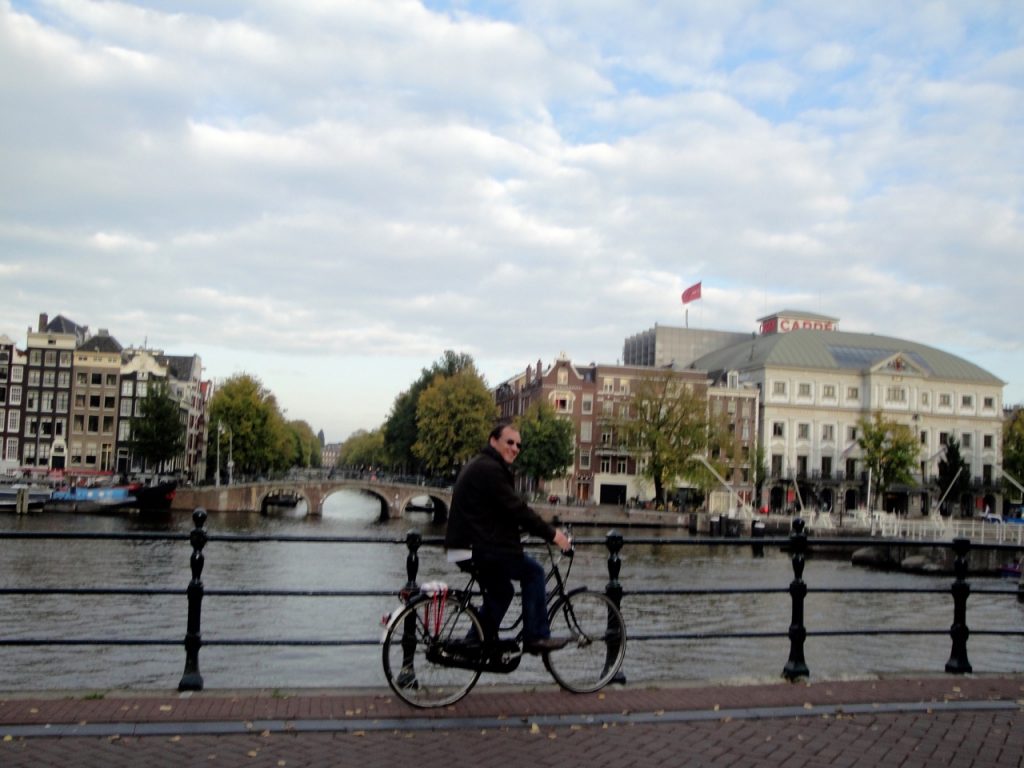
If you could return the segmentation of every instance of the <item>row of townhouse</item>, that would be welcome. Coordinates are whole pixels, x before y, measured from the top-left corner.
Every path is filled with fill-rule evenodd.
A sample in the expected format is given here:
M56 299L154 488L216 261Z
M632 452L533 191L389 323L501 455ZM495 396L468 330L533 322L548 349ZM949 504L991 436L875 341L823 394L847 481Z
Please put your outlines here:
M602 415L612 415L628 398L632 382L667 371L706 390L710 411L728 414L743 453L727 478L730 504L740 500L776 511L802 506L841 512L866 506L906 514L930 514L945 492L936 483L938 463L950 438L958 440L971 478L971 490L959 499L945 499L944 510L965 513L1002 507L1001 479L1004 381L966 360L911 340L840 331L837 317L786 309L760 319L758 332L746 333L658 326L625 339L623 364L576 366L564 357L545 369L540 362L497 386L494 395L503 416L519 416L537 399L545 399L574 424L576 439L574 463L568 475L550 486L552 492L582 501L616 503L652 495L651 482L642 478L643 457L631 456L616 445L613 434L600 426ZM860 423L877 414L908 426L921 442L917 470L911 484L889 488L884 498L875 497L858 442ZM758 447L766 460L763 469L754 465ZM679 494L686 496L686 482L680 481Z
M8 336L0 336L0 464L7 475L130 475L146 470L130 448L132 421L139 417L149 387L157 380L166 382L179 410L186 437L185 448L178 457L155 470L193 481L205 476L206 450L206 407L210 394L210 383L202 380L202 366L199 356L169 356L156 349L124 348L104 328L94 333L60 315L51 320L43 313L36 330L28 329L24 351Z

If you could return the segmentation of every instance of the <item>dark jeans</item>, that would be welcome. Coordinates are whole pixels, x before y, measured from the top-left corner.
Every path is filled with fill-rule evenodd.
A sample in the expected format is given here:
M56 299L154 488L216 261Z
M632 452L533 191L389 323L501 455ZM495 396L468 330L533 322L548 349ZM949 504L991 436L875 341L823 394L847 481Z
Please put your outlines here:
M513 599L515 592L512 581L520 581L524 624L524 640L528 642L549 637L550 631L546 613L545 584L545 571L539 563L527 555L476 552L473 559L478 581L483 592L482 621L488 639L496 639L503 619Z

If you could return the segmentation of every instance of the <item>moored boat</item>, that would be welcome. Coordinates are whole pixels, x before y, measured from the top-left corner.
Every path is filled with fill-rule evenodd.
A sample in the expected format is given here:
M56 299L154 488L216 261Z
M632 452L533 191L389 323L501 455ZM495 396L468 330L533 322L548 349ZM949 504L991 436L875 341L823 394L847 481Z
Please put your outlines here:
M136 482L121 485L99 486L71 486L53 491L49 498L43 505L44 510L49 511L94 513L124 510L156 511L169 509L175 494L176 482L170 481L149 485Z

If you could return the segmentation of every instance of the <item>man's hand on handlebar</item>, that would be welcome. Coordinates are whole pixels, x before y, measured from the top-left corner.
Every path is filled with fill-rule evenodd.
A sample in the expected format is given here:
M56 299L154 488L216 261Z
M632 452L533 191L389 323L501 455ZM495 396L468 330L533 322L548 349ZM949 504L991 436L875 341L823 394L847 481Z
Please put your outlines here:
M572 551L572 539L566 532L560 529L556 529L556 533L553 542L563 553Z

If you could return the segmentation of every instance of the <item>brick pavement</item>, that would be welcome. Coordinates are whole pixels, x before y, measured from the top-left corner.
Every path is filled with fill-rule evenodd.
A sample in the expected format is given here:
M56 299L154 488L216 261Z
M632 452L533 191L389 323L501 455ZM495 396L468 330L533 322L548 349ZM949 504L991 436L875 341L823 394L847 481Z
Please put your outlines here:
M626 687L578 697L547 686L534 689L478 686L462 703L437 712L409 708L384 691L206 692L184 695L171 692L112 692L104 695L0 694L0 766L79 766L196 765L401 767L547 765L626 766L934 766L1024 766L1024 675L1003 676L929 677L750 685Z

